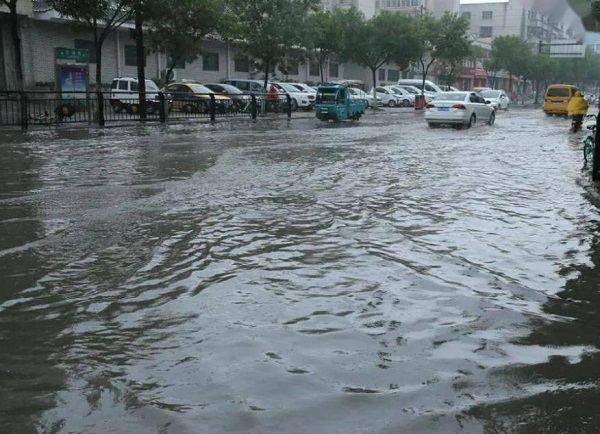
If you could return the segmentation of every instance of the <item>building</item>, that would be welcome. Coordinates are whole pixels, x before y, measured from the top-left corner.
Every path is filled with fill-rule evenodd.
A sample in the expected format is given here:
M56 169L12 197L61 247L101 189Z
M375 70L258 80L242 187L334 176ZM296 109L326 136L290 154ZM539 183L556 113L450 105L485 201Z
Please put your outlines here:
M376 13L387 12L396 12L412 14L420 14L429 13L438 18L442 16L445 12L458 13L459 11L459 0L375 0L375 7Z
M583 27L579 18L563 0L501 0L485 3L472 3L472 0L461 0L460 13L470 21L470 32L480 40L489 41L498 36L514 35L519 37L535 48L540 41L547 43L551 41L566 39L576 39L583 35Z
M360 11L364 14L366 18L372 18L376 13L375 0L321 0L322 7L326 10L332 11L338 8L345 9L355 8Z

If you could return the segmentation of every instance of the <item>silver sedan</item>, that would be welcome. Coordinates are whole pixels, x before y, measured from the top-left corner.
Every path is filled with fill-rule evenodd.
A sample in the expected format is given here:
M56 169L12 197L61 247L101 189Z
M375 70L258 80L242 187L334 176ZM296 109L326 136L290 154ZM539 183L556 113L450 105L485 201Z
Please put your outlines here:
M492 106L488 103L478 94L471 92L459 92L444 92L437 95L431 102L426 105L425 119L430 127L435 127L445 124L449 124L459 128L465 127L469 128L478 122L482 122L492 126L495 121L495 111Z

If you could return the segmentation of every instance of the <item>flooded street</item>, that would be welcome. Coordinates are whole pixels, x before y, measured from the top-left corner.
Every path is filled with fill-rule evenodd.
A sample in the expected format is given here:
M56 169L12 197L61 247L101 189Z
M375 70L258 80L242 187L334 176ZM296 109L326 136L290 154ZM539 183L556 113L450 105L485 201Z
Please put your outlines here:
M600 431L600 353L600 226L598 197L582 169L581 139L568 133L569 122L528 108L499 113L494 127L478 125L469 130L428 129L420 113L387 109L353 124L323 124L314 119L270 120L139 126L90 131L60 130L0 133L0 433L140 433L277 434L518 433L591 433Z

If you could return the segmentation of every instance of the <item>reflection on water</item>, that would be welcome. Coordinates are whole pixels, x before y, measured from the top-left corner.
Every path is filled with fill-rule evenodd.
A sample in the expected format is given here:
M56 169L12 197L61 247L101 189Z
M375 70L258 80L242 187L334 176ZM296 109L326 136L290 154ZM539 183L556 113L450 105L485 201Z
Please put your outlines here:
M426 129L417 113L390 109L352 124L334 127L310 120L221 123L213 126L134 127L127 130L36 132L2 142L0 168L0 432L304 433L309 432L382 433L413 432L592 432L600 425L595 406L597 390L597 253L599 228L593 190L581 176L581 151L562 121L516 110L498 117L496 126L462 131Z

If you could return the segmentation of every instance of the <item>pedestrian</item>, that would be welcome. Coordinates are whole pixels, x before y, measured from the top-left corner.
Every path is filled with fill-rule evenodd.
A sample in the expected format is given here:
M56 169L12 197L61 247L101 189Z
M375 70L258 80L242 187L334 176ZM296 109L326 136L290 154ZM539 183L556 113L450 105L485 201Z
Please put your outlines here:
M567 108L568 116L572 118L572 122L571 127L572 132L576 132L580 129L583 122L583 118L587 113L589 106L587 102L584 98L582 92L578 90L569 102Z
M268 109L269 107L271 111L277 111L279 104L279 92L278 92L276 87L272 84L271 84L266 95L266 105Z

